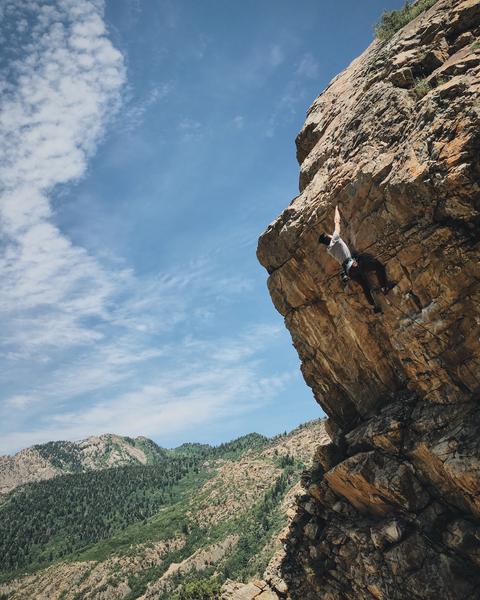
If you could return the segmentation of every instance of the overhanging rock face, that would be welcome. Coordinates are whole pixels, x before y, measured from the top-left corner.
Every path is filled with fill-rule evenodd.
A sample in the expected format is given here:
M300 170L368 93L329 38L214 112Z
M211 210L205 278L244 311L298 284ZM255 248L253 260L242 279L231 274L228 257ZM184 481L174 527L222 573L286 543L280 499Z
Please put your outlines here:
M282 313L302 362L304 378L329 417L334 443L319 450L314 469L304 481L307 489L288 543L283 565L292 597L338 599L480 598L480 396L480 260L480 0L441 0L405 27L386 44L376 41L314 101L297 141L301 192L260 238L257 257L270 274L268 285L275 307ZM338 204L343 216L342 233L351 246L361 252L366 250L386 264L389 277L398 284L387 297L378 297L385 313L374 315L356 283L343 290L337 265L317 242L320 232L333 230L333 209Z

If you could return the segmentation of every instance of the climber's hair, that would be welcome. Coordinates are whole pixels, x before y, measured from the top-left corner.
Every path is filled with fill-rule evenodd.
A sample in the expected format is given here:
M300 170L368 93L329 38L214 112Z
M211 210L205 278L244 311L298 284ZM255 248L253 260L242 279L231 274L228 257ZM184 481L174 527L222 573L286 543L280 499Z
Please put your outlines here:
M329 245L331 240L329 236L325 233L323 233L319 236L318 241L320 243L328 246Z

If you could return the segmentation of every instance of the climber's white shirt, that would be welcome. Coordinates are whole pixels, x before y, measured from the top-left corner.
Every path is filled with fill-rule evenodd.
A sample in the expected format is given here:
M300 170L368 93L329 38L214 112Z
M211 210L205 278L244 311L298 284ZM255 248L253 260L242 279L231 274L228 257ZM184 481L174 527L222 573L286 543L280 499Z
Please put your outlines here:
M334 233L332 237L329 245L327 251L330 255L342 265L343 265L344 261L352 258L351 253L348 247L338 233Z

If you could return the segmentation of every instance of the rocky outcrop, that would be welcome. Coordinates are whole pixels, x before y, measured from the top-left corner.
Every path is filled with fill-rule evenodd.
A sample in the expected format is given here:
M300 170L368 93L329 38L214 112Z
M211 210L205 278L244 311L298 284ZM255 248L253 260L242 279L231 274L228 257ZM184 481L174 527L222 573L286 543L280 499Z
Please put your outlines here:
M131 465L142 465L152 463L165 454L165 450L156 445L153 441L141 436L135 439L111 434L105 434L100 436L91 436L78 442L60 441L38 445L22 450L12 456L0 456L0 495L7 493L17 487L26 483L48 479L65 474L110 468Z
M46 459L33 447L23 450L12 456L0 456L0 494L7 493L19 485L33 481L39 481L52 478L61 473L58 469L52 465L50 461Z
M300 167L300 193L259 239L258 257L269 273L268 287L274 304L283 316L301 360L303 376L329 418L328 427L334 441L316 452L314 466L304 477L305 489L276 574L286 580L291 598L335 600L459 599L480 598L480 387L479 334L480 267L478 250L480 217L480 6L479 0L441 0L401 30L387 44L376 41L337 78L314 102L296 142ZM389 277L397 283L388 296L378 298L384 314L374 314L355 283L343 289L338 266L318 243L319 233L333 230L333 206L340 205L344 237L357 252L368 251L386 264Z

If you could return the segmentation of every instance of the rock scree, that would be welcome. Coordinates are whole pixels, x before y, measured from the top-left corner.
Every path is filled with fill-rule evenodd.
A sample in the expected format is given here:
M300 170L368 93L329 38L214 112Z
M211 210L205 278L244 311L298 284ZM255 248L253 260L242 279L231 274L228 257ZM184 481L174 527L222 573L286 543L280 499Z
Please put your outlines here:
M304 492L284 544L285 554L276 564L276 577L287 584L277 595L294 599L357 600L433 599L460 600L480 598L480 296L480 4L479 0L440 0L384 43L376 39L314 102L296 142L300 173L300 193L260 237L257 256L269 273L268 286L275 307L282 314L302 363L302 375L327 415L332 442L317 449L313 468L303 475ZM386 265L389 277L398 284L386 297L378 296L384 314L374 314L356 283L343 288L338 266L318 243L319 233L332 231L335 204L343 214L342 234L354 250L370 252Z

